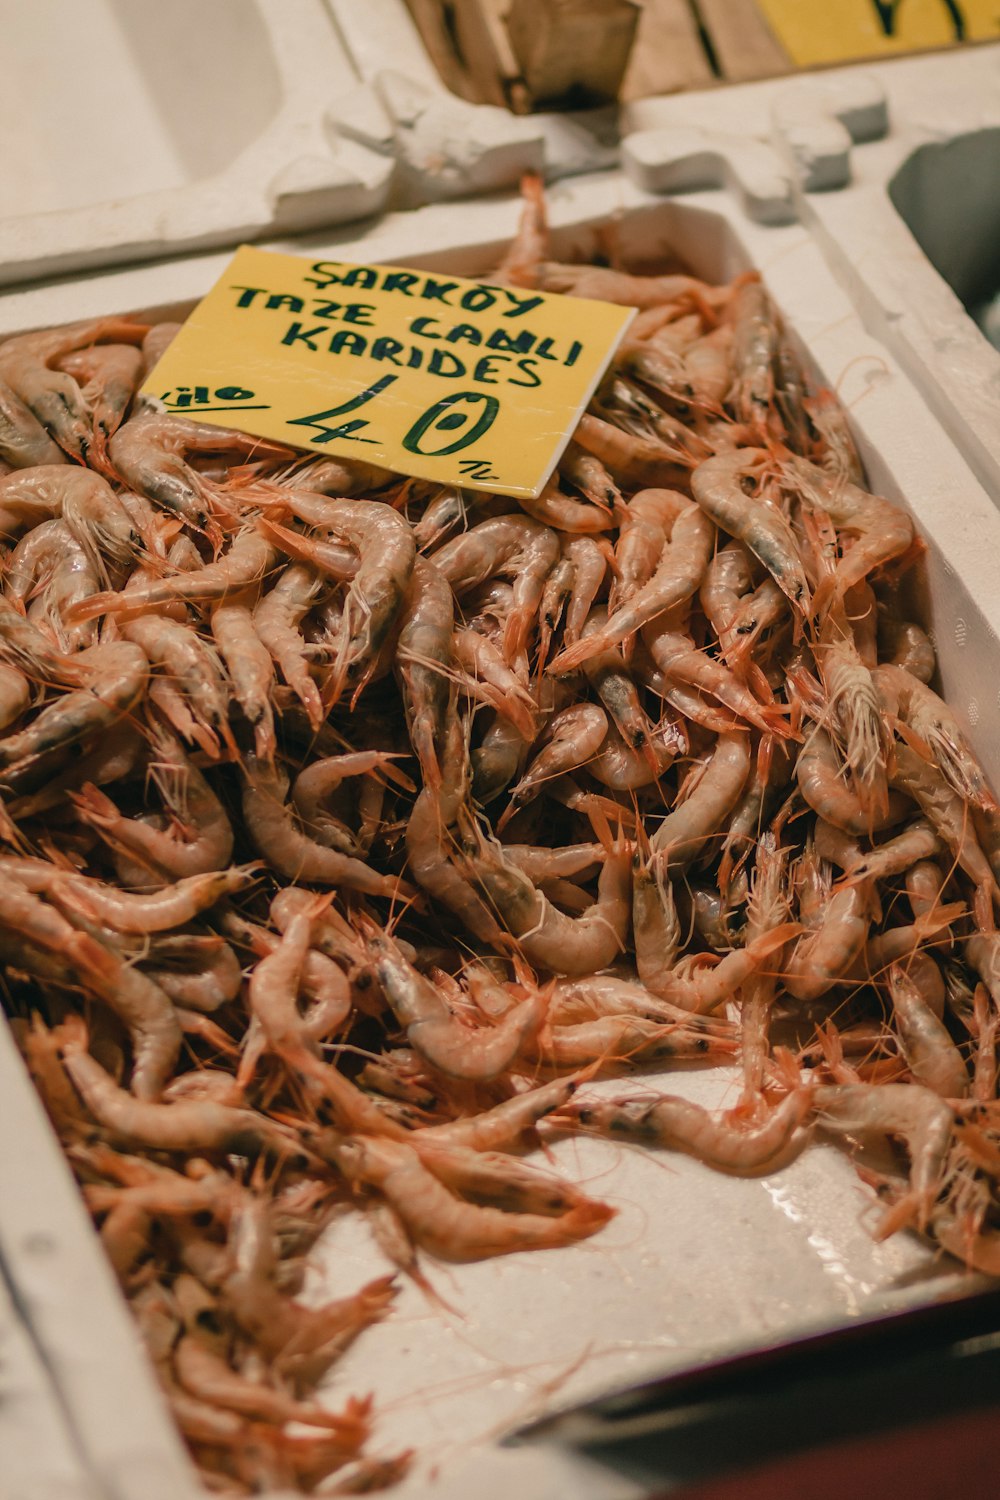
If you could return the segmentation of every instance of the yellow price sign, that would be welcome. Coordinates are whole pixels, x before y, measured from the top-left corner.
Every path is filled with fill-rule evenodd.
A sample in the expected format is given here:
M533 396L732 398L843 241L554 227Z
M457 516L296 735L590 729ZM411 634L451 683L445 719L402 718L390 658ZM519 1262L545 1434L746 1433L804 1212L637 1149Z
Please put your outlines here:
M208 295L199 303L142 388L173 413L215 425L228 426L324 454L364 460L411 476L518 496L535 496L543 488L634 313L633 309L399 267L302 258L243 246Z
M797 66L804 67L842 62L847 60L943 47L956 43L1000 38L1000 3L996 0L838 0L822 5L813 0L756 0L771 29Z

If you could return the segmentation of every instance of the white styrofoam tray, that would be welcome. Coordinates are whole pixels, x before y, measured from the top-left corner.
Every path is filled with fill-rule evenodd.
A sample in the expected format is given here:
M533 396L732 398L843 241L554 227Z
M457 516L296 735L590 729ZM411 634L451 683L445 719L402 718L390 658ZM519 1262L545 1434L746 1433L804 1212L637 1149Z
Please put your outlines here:
M570 1492L586 1500L631 1500L645 1492L643 1477L544 1449L500 1449L496 1433L552 1398L566 1399L656 1368L696 1363L710 1354L932 1295L954 1280L955 1270L905 1235L878 1246L869 1237L870 1205L844 1155L822 1143L772 1177L746 1181L722 1177L684 1158L633 1151L606 1142L569 1140L554 1148L554 1163L619 1208L610 1226L585 1246L431 1272L452 1312L427 1304L416 1289L405 1286L387 1322L367 1332L331 1374L330 1398L373 1389L378 1401L377 1451L416 1447L417 1460L400 1496L500 1500L516 1485L523 1500L553 1500ZM1000 621L1000 515L886 349L870 337L809 233L798 225L765 228L746 219L726 192L705 192L667 203L645 195L617 174L565 182L550 195L559 255L591 247L593 226L617 215L620 244L644 259L678 253L708 279L723 279L755 263L821 377L847 404L874 489L910 504L928 543L929 614L945 689L994 781L1000 783L1000 701L996 670ZM16 1125L17 1152L0 1152L0 1253L53 1369L91 1469L120 1500L190 1500L193 1480L165 1416L65 1164L4 1031L0 1031L0 1094ZM425 264L473 275L491 268L516 219L518 205L509 198L390 217L358 241L312 238L304 253ZM93 314L183 303L214 282L223 258L209 256L11 295L7 330ZM339 1222L317 1249L311 1294L345 1292L383 1267L359 1220ZM735 1084L724 1069L665 1074L657 1085L713 1105L732 1101Z
M394 170L393 159L339 132L338 115L360 80L322 0L174 0L163 6L148 0L0 0L0 29L6 66L0 105L0 284L83 269L365 217L386 202Z

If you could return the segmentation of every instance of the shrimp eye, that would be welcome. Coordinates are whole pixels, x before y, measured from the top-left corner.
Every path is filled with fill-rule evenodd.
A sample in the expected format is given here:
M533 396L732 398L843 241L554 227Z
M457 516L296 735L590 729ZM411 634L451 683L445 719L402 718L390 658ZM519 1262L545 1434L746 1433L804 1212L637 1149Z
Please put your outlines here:
M200 1228L206 1228L210 1226L213 1220L212 1210L204 1209L194 1213L192 1216L192 1221L194 1225Z
M593 1123L594 1115L592 1110L588 1109L581 1109L578 1114L578 1119L580 1123L585 1125Z
M323 1126L330 1126L333 1122L333 1114L331 1106L325 1100L316 1107L315 1114L318 1123Z
M203 1308L196 1315L194 1321L198 1327L211 1334L217 1336L221 1335L224 1331L220 1319L213 1309Z

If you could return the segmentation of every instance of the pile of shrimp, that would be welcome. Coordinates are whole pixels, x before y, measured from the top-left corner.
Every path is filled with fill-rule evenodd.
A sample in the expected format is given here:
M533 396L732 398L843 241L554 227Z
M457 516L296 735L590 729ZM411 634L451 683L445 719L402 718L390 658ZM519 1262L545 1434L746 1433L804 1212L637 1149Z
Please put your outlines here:
M922 551L907 511L869 492L844 414L829 392L815 390L757 275L713 287L693 277L551 261L539 185L528 180L521 228L496 278L640 309L544 493L525 501L412 481L363 463L315 457L164 413L135 394L177 328L105 318L0 344L0 944L12 1025L196 1462L211 1487L238 1493L279 1485L347 1492L392 1481L407 1455L369 1455L370 1399L328 1410L314 1391L349 1342L389 1312L400 1276L435 1294L426 1265L570 1245L598 1232L613 1212L580 1186L523 1160L526 1146L586 1131L687 1153L730 1173L765 1173L791 1159L815 1130L868 1152L861 1168L882 1202L876 1234L910 1228L985 1272L1000 1272L1000 1105L998 1094L1000 811L955 717L933 688L935 652L906 604ZM335 1215L362 1213L394 1273L318 1306L301 1296L310 1250ZM709 1063L735 1068L743 1089L724 1114L636 1084L595 1096L589 1079Z

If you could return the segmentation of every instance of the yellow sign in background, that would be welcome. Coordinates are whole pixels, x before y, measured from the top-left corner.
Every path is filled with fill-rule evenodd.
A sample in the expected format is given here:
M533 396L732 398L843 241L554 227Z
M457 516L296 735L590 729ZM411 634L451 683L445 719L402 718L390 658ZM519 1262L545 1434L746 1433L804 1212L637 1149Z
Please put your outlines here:
M825 0L756 0L772 30L798 66L804 67L946 46L967 41L1000 38L1000 0Z
M627 308L392 266L309 260L243 246L177 335L142 387L169 410L198 421L235 428L324 454L363 460L412 476L513 495L535 495L542 489L634 312Z

